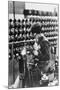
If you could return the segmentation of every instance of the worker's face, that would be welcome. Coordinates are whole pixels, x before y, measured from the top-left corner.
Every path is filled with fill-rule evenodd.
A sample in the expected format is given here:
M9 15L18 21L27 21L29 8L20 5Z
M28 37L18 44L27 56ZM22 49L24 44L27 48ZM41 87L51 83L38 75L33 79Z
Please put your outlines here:
M38 40L41 35L42 34L37 34L35 38L35 40L38 44Z
M40 49L40 45L38 45L38 44L35 40L35 42L33 46L33 47L35 50L39 50Z
M37 50L38 44L37 46L36 40L33 46L35 50L36 48Z
M36 34L35 42L33 46L35 50L36 50L40 49L40 45L38 43L38 38L40 35L39 33L37 36Z

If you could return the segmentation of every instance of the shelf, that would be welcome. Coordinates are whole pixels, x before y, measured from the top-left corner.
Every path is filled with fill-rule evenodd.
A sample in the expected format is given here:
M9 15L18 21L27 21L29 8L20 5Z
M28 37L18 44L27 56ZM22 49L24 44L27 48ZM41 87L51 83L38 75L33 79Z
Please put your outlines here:
M28 15L27 18L34 18L45 19L49 19L58 20L58 16L37 16L33 15L35 16L31 15Z
M22 41L10 42L7 44L12 44L21 43L30 42L34 42L36 40L34 39L32 40L24 40Z

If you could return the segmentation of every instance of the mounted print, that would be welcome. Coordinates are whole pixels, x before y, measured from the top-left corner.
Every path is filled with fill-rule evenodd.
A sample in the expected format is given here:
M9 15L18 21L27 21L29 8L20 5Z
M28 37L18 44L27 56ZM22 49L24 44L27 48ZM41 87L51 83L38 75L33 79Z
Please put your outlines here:
M8 1L8 88L23 88L38 87L42 87L55 86L59 85L59 55L58 51L59 49L58 45L59 25L59 13L58 8L59 10L59 6L58 4L40 3L30 2L12 1Z

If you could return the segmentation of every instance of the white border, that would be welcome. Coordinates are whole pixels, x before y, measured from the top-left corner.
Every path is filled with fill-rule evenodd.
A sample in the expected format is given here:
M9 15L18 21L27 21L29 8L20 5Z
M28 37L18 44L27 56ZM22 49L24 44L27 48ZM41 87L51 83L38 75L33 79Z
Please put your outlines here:
M8 84L8 0L0 0L0 90L4 90L7 89L5 90L9 89L7 88ZM23 1L27 2L25 1L30 2L34 2L47 3L52 3L55 4L53 3L58 4L60 5L60 1L59 3L60 0L39 0L41 1L37 0L19 0L19 1ZM54 87L47 87L33 88L34 89L28 88L31 90L35 89L34 90L38 89L38 90L42 89L42 90L46 89L46 90L50 89L48 90L54 89L55 90L60 89L60 86L56 86ZM60 17L60 13L59 11L59 15ZM59 50L60 52L60 47ZM16 0L14 0L16 1L18 0ZM59 6L59 8L60 8L60 7ZM60 22L60 19L59 20ZM60 24L60 23L59 22L59 24ZM60 29L60 28L59 27L59 29ZM59 32L60 34L60 31ZM59 37L60 39L60 36ZM59 41L59 43L60 43L60 42ZM59 67L59 69L60 69L60 68ZM11 90L12 90L12 89L11 88ZM16 89L15 88L15 90L16 90Z

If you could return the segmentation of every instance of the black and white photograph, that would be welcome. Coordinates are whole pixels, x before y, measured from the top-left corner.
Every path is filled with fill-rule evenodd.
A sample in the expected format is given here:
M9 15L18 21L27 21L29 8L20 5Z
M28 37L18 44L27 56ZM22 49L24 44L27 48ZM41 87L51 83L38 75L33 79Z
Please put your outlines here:
M59 47L58 42L59 44L59 4L49 3L31 2L13 1L8 1L8 88L11 89L24 88L41 87L45 87L58 86L59 84Z

